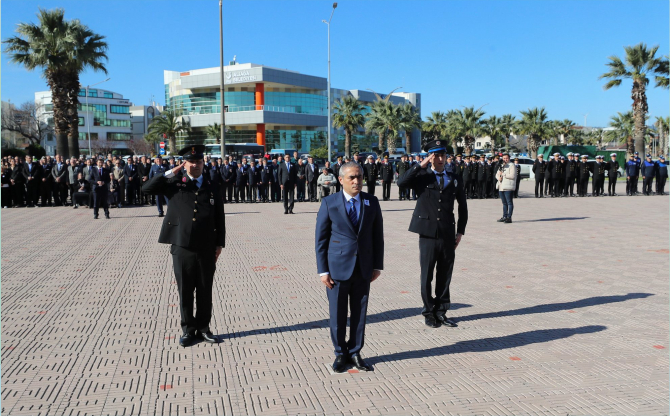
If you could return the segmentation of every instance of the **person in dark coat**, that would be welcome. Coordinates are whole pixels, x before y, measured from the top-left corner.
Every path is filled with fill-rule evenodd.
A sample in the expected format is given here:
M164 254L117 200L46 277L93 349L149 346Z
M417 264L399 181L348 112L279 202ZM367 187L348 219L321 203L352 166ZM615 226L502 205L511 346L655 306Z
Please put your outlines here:
M246 167L242 162L238 162L236 172L236 190L235 199L237 203L241 202L246 203L245 195L248 184L248 180L249 174Z
M553 194L553 183L552 174L550 170L550 163L554 162L555 157L553 155L549 155L547 162L546 160L547 166L547 168L545 176L544 191L544 195L546 196L548 195L552 196Z
M272 182L270 187L271 195L271 202L281 202L281 189L279 179L279 166L280 158L272 159Z
M40 185L40 206L43 207L51 206L52 204L53 181L52 170L52 165L49 164L46 158L42 158L39 163L42 170L41 180Z
M43 169L37 163L32 161L32 157L29 155L25 157L25 162L22 166L22 170L23 180L26 185L26 203L28 207L35 207L38 203L41 178Z
M426 144L424 148L430 155L419 165L415 165L398 180L399 185L417 189L418 199L408 231L419 234L419 242L421 277L421 294L423 302L422 314L428 327L437 328L443 325L447 327L456 327L456 323L447 317L447 312L450 308L450 286L455 258L455 252L464 234L468 218L467 202L462 182L456 173L450 170L446 163L446 146L441 140L434 140ZM453 210L456 200L458 204L458 222L455 221ZM432 282L435 278L435 296L432 295Z
M565 196L574 196L574 182L576 177L577 171L577 166L574 160L573 153L567 153L567 159L564 166L565 168L565 174L563 194Z
M544 198L543 188L547 166L547 163L543 159L543 154L538 154L536 159L533 164L532 170L534 174L535 178L535 198Z
M105 214L105 218L109 219L108 189L110 178L110 171L104 167L104 163L102 159L97 159L97 167L91 167L89 171L89 182L93 196L94 219L98 219L99 215L99 209L102 205Z
M596 197L599 196L604 196L604 179L605 175L606 167L605 163L603 163L601 155L596 155L596 163L592 165L591 172L593 174L592 189L592 196Z
M336 373L343 373L351 363L358 371L371 371L372 367L363 360L360 353L364 345L368 300L371 283L378 279L383 269L384 251L384 234L382 213L378 199L373 196L362 192L363 172L359 164L352 161L343 165L339 171L342 191L323 198L317 217L315 232L315 247L317 268L321 281L327 288L330 333L336 357L332 367ZM349 321L350 330L349 339L346 339L348 310L351 315Z
M628 196L632 196L637 194L637 186L640 170L640 163L635 159L635 155L637 155L637 151L635 154L630 156L629 160L625 166L627 181L626 192Z
M12 191L13 203L14 207L21 207L25 206L25 179L23 175L23 165L17 162L15 158L10 163L10 167L11 171L10 176L10 182Z
M203 174L203 159L204 145L186 146L178 152L184 159L182 164L162 175L157 175L143 185L143 193L164 195L168 198L169 208L163 222L158 242L171 245L170 250L179 297L182 334L179 341L181 346L186 347L194 344L199 339L209 343L218 343L218 338L209 330L212 312L212 289L217 260L225 244L225 217L223 199L219 187L212 184L208 177Z
M487 199L487 166L486 158L483 156L481 156L477 168L477 184L478 182L477 193L479 199Z
M296 197L299 202L305 202L306 175L307 173L306 166L303 162L303 160L299 158L296 165L297 172L296 187Z
M259 166L257 166L255 160L252 159L248 171L248 192L247 194L248 202L252 203L256 203L258 199L258 192L260 181L260 172L261 170Z
M228 159L224 159L223 163L220 169L221 180L221 184L223 192L223 196L224 202L232 203L233 197L233 193L235 185L236 177L235 169L233 168Z
M90 185L88 181L84 178L83 172L78 172L77 178L72 185L74 192L72 196L72 201L73 209L77 209L80 205L84 205L88 203L90 199Z
M518 198L518 195L521 178L521 166L520 166L518 157L515 157L514 162L515 167L516 171L516 185L515 190L513 196L513 198Z
M394 169L392 164L389 160L388 156L384 156L384 161L381 165L380 172L380 177L382 184L382 195L384 201L389 201L391 193L391 187L393 182L394 176Z
M548 163L548 170L551 176L551 197L562 197L560 185L560 180L563 174L563 165L560 159L560 154L556 153L554 155L554 159Z
M666 181L668 177L668 166L665 160L664 156L660 156L658 161L656 162L657 166L656 173L656 195L664 195L664 189Z
M269 191L272 185L273 181L273 169L272 165L268 164L267 159L263 158L262 160L262 164L260 168L260 185L259 190L260 198L264 204L269 201Z
M9 208L13 206L12 201L11 176L11 172L8 166L2 164L2 173L0 182L1 190L0 200L0 204L4 208Z
M126 198L125 200L127 205L137 205L137 200L136 198L137 194L137 190L140 185L140 178L137 166L135 164L133 158L129 157L126 165L124 168Z
M149 180L158 175L164 175L168 169L166 167L162 162L162 158L160 156L155 158L154 164L151 167L149 174ZM155 198L159 217L164 217L164 209L163 205L167 203L167 199L165 195L157 194L156 193Z
M619 163L616 158L616 153L610 153L611 160L607 163L608 179L608 196L617 196L616 191L616 186L618 178L619 173L618 171L620 167Z
M61 155L56 155L55 161L52 168L53 188L53 193L55 206L63 206L67 204L68 188L68 174L67 165L63 161Z
M339 177L339 171L341 167L343 164L343 158L340 156L337 157L337 161L333 166L333 173L336 179ZM336 181L336 192L339 192L340 190L341 185L337 179Z
M137 167L138 173L141 181L137 184L140 186L148 181L151 168L151 164L144 155L141 159L141 163ZM140 201L140 205L150 205L150 200L149 195L140 191L142 190L138 188L138 192Z
M308 157L308 161L305 166L306 182L308 189L308 196L310 202L317 202L317 186L318 176L320 176L319 166L314 162L312 157Z
M278 178L282 192L282 196L284 205L284 214L293 214L294 201L295 189L297 181L297 174L298 170L296 164L290 162L290 155L285 155L284 158L285 162L280 165L279 170L279 176Z
M656 175L656 170L657 166L655 162L653 162L650 154L647 154L645 161L641 163L640 167L641 175L643 178L643 194L647 196L652 196L652 189L653 181Z
M410 169L410 165L407 155L401 155L401 161L396 164L395 170L399 177L403 175L407 171ZM399 200L409 200L409 189L399 187Z

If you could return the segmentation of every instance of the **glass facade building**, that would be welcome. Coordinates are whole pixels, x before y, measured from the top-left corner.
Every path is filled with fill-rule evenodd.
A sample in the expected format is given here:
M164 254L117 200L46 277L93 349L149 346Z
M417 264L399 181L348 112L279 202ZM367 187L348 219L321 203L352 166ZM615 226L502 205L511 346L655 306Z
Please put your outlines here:
M224 66L224 80L226 124L226 143L255 143L265 145L267 151L276 148L295 148L302 152L309 152L313 149L327 147L327 122L328 110L326 78L302 74L288 70L247 63ZM182 72L164 71L164 78L166 107L177 112L191 124L191 131L178 137L177 147L192 144L212 144L216 142L215 137L208 137L206 127L220 122L221 104L220 87L220 71L217 67ZM377 99L372 92L331 88L333 103L348 95L354 95L365 104L364 114L369 112L368 104ZM368 151L377 146L378 140L376 135L370 135L361 130L352 136L352 147L361 151ZM412 103L420 113L420 93L394 93L389 100L395 104ZM337 152L338 144L344 144L344 131L331 129L332 149ZM416 130L411 138L419 148L420 136Z

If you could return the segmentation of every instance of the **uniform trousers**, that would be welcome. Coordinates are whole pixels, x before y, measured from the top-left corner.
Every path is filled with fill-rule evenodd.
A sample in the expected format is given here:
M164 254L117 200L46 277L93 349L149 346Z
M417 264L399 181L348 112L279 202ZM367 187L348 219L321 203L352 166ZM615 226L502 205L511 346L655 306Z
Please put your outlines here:
M617 179L616 175L614 176L609 176L608 187L608 193L609 195L613 195L616 193L616 189Z
M248 185L248 192L247 197L249 202L256 202L257 198L258 190L258 185L256 184L252 184Z
M535 184L535 196L538 197L543 197L544 183L544 177L537 177L536 175Z
M565 182L563 194L567 196L568 194L573 197L574 192L574 188L575 178L573 177L567 177Z
M317 199L317 182L313 181L309 182L307 182L308 192L310 202L311 201L316 201Z
M627 181L627 194L637 194L638 192L637 190L638 176L631 176Z
M656 186L656 193L659 194L663 194L666 181L667 178L666 177L660 178L662 177L657 177Z
M212 306L212 291L213 279L216 268L214 249L204 250L193 250L172 244L171 249L173 265L180 301L181 325L184 334L193 334L197 330L201 332L208 332L211 318ZM194 315L194 299L197 307Z
M364 345L365 328L370 284L370 280L362 277L358 261L351 276L348 280L340 281L334 280L334 285L332 289L326 288L329 304L330 320L329 324L331 337L336 355L348 354L353 355L359 353ZM349 308L351 312L349 341L346 341L347 317Z
M245 195L247 186L242 184L236 186L236 190L235 197L236 202L242 201L243 203L245 200Z
M234 181L233 183L231 179L227 182L223 181L223 192L224 202L232 202L234 193ZM226 198L227 195L227 200Z
M584 178L580 178L578 184L578 194L583 197L587 196L588 188L589 177L588 176Z
M561 195L562 190L560 186L560 178L553 178L552 181L552 196L557 197Z
M553 183L550 175L546 175L545 178L545 182L544 187L545 187L544 191L544 195L549 195L547 194L553 195L553 187L552 185Z
M367 191L370 195L374 196L375 193L376 183L375 181L367 181Z
M42 206L52 205L52 187L53 189L52 183L48 180L40 183L41 205Z
M464 179L464 192L466 193L466 197L469 198L471 198L472 197L471 192L471 185L469 179ZM400 188L401 190L405 188Z
M486 182L485 180L481 180L477 182L478 186L477 190L477 194L479 199L482 199L486 197Z
M592 185L592 195L594 196L598 196L602 194L604 189L604 177L600 177L594 175Z
M382 184L383 192L383 200L390 200L391 191L392 181L385 180Z
M433 314L437 316L444 316L450 307L450 293L449 289L452 275L455 258L455 234L452 232L445 236L439 236L435 238L420 236L419 241L421 272L420 278L421 284L421 294L423 302L422 316L427 316ZM435 296L432 295L432 285L433 277L435 280Z
M653 178L652 176L648 176L643 179L643 193L646 195L651 195L652 191Z
M518 198L519 188L521 179L519 176L516 180L516 185L513 197L516 198Z

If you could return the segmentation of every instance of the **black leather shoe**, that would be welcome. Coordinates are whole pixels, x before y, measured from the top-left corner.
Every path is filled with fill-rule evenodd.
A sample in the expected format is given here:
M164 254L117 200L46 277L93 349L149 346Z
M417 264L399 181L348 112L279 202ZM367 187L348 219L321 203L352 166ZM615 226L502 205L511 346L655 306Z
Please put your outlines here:
M98 215L94 215L94 219L98 219L100 217Z
M106 214L105 217L106 219L110 219L110 216Z
M219 342L218 337L214 336L212 332L208 330L208 331L203 332L199 332L200 337L206 342L209 343L217 343Z
M512 219L510 218L506 218L504 222L505 223L509 224L512 223Z
M287 215L288 213L288 211L285 211L284 214Z
M158 216L159 217L164 217L164 214L163 213L159 213Z
M502 217L498 220L496 221L498 222L504 222L506 221L506 217Z
M371 366L364 361L361 356L357 354L352 356L349 360L350 363L353 364L356 369L360 371L373 371L373 370L372 366Z
M344 355L338 355L335 360L332 366L334 372L338 373L342 373L346 371L347 363L347 357Z
M294 214L294 213L291 209L289 212L290 214Z
M180 338L179 342L180 346L184 347L188 347L192 345L196 342L196 338L195 334L185 334Z
M425 317L425 324L430 327L433 328L438 328L442 325L441 324L433 315L430 315Z
M455 321L449 319L445 316L438 316L437 319L441 324L447 327L456 327L458 326Z

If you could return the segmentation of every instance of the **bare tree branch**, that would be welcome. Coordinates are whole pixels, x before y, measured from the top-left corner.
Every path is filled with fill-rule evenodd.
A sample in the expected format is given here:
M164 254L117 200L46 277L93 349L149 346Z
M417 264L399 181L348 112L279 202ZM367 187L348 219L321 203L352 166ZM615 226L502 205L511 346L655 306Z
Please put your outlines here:
M43 112L43 106L29 101L22 104L18 109L2 112L1 122L3 130L17 133L29 141L32 145L39 145L42 138L54 132L54 128L48 124Z

